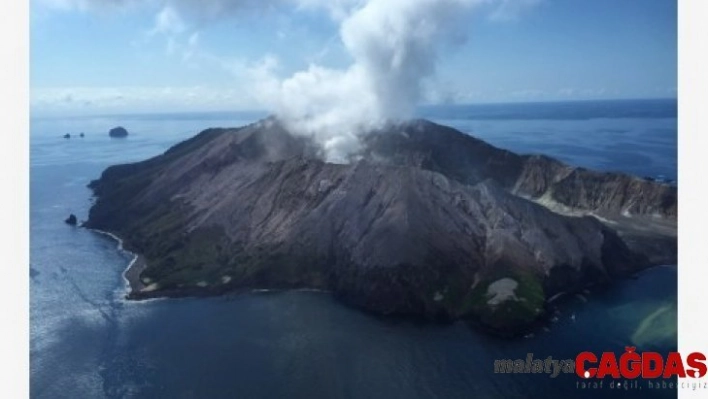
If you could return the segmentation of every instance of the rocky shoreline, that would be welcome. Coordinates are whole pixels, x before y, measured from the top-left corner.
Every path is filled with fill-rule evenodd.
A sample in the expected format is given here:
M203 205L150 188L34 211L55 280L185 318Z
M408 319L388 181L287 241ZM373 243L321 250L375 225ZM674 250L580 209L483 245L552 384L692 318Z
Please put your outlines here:
M146 286L140 278L140 274L145 270L147 264L141 255L135 255L134 259L130 262L123 273L123 276L127 282L125 298L134 301L144 301L154 299L168 299L210 297L225 295L254 294L293 291L304 291L317 292L330 295L337 299L336 293L328 290L304 288L297 289L289 288L277 289L255 288L247 288L237 289L230 287L224 287L217 289L210 287L194 287L169 290L145 290ZM590 286L574 291L566 291L560 292L547 299L542 313L533 322L512 329L492 327L482 322L477 318L471 317L466 320L470 326L487 333L502 338L514 339L534 334L542 329L547 329L553 322L554 315L557 314L557 305L570 301L579 296L586 302L584 295L590 294L589 288L598 289L608 288L610 283L600 286ZM429 323L446 323L455 321L455 319L447 318L434 318L422 316L387 314L373 314L388 319L397 317L408 320L412 318L418 322ZM650 268L638 272L628 278L633 278ZM118 240L122 240L110 233L100 232L109 235ZM662 267L661 264L653 267ZM343 304L349 304L345 300Z

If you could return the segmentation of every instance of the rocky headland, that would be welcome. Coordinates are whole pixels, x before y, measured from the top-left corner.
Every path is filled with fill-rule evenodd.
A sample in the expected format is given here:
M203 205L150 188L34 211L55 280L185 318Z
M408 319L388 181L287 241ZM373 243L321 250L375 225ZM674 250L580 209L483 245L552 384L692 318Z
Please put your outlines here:
M213 295L242 290L310 288L327 290L343 301L379 314L444 319L471 319L494 332L516 334L543 316L547 300L561 292L576 292L590 285L602 285L652 266L676 263L677 186L618 173L602 173L571 166L542 155L521 155L494 147L460 131L424 120L389 125L362 137L363 150L347 164L324 163L319 147L305 137L290 134L276 119L271 118L236 129L208 129L147 161L110 167L90 185L97 199L84 226L110 232L124 239L125 248L139 255L138 266L125 273L131 283L130 299L166 296Z

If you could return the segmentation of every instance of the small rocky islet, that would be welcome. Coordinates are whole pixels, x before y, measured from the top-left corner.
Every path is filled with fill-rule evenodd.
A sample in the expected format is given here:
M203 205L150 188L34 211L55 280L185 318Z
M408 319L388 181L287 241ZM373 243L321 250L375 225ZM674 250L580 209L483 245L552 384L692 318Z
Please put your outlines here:
M272 117L241 128L208 129L153 158L138 163L111 166L89 186L97 197L84 226L109 232L123 238L125 248L139 255L139 268L130 273L131 299L171 296L215 295L253 289L323 289L349 304L377 313L440 320L469 319L491 332L516 336L545 316L548 300L562 292L579 292L591 285L604 285L652 266L676 263L677 186L619 173L604 173L571 166L543 155L518 155L453 129L424 120L393 123L361 136L362 150L349 164L326 163L318 146L306 137L291 134L281 122Z
M77 217L73 214L70 214L64 222L69 225L73 226L77 226L78 225L78 221Z
M109 130L109 137L114 138L124 138L128 136L129 134L127 130L123 127L122 126L118 126L113 128Z

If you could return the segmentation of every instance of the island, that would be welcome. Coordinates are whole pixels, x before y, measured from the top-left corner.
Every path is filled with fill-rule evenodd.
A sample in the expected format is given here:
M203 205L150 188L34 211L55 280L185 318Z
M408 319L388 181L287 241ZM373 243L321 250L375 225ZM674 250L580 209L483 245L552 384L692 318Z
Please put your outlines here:
M652 266L676 263L677 186L619 173L604 173L571 166L544 155L521 155L495 147L468 134L423 119L391 124L361 135L362 150L346 164L325 163L321 148L308 137L292 134L277 118L271 117L241 128L212 128L172 147L162 155L140 162L109 167L89 186L97 197L84 226L112 233L124 240L124 247L139 256L126 273L130 283L129 299L214 295L258 289L316 289L328 291L345 303L379 314L438 320L468 320L489 331L505 335L519 334L545 317L549 299L561 293L579 292L590 286L602 286Z
M128 136L128 131L123 127L119 126L109 130L109 136L112 138L124 138Z

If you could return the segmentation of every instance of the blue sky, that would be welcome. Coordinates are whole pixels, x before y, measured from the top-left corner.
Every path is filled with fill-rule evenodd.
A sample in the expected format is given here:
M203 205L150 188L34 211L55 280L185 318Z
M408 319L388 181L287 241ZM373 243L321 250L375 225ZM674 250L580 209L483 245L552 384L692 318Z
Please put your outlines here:
M338 33L344 17L330 7L318 5L318 0L285 0L261 2L253 0L211 0L200 2L185 0L115 0L110 2L95 0L31 0L30 49L31 110L35 114L88 114L142 112L256 110L265 106L253 93L254 70L264 68L283 79L314 64L333 69L346 69L354 60ZM470 103L676 97L677 75L677 4L670 0L492 0L459 17L455 29L437 44L434 74L422 76L419 103Z

